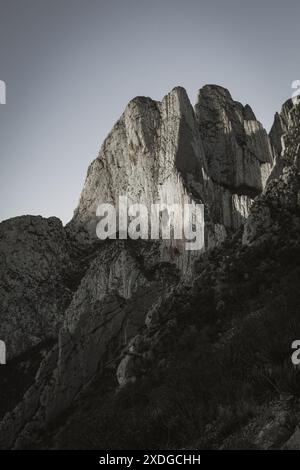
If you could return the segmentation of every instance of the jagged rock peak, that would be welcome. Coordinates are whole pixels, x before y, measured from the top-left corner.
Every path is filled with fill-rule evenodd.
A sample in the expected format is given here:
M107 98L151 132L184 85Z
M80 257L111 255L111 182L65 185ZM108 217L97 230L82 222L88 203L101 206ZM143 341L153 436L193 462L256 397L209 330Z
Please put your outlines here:
M204 86L199 90L198 95L198 100L196 105L203 101L210 100L217 100L224 105L227 101L227 103L231 103L235 106L241 111L243 115L243 119L248 120L256 120L256 117L251 107L247 103L244 107L240 102L233 100L233 99L229 90L221 86L212 84L209 84Z
M177 169L186 174L192 173L195 179L201 183L203 179L202 169L206 166L202 147L193 109L186 92L182 87L175 87L160 103L149 98L137 97L130 101L125 110L102 145L99 155L90 166L78 207L70 226L87 226L90 232L94 234L95 218L97 205L102 202L117 202L118 195L127 195L131 201L143 203L147 205L158 201L171 203L188 197L187 190Z
M289 166L294 164L299 165L300 153L300 134L299 130L300 112L300 100L298 97L290 99L285 102L282 107L280 113L275 113L274 122L270 132L270 138L274 150L275 162L269 180L275 179L282 175L283 169L285 166Z
M121 116L104 142L97 158L90 166L78 207L68 229L75 231L83 227L87 229L90 235L95 236L96 210L99 203L110 202L116 204L119 195L127 195L130 200L136 203L150 204L156 202L177 203L195 201L204 203L207 209L208 221L212 223L209 236L215 237L215 231L223 233L220 240L224 238L224 229L229 230L237 228L247 217L252 198L261 192L269 175L273 159L269 137L261 124L257 121L251 108L233 100L228 90L216 85L206 85L200 90L197 104L194 109L184 88L176 87L159 102L145 97L136 97L129 102Z
M262 191L273 161L272 149L266 132L261 124L256 120L255 115L249 105L244 106L240 103L233 100L228 90L222 87L211 85L206 85L199 92L198 101L195 107L206 158L208 163L209 174L214 181L223 186L230 189L234 193L255 196Z
M222 86L214 84L209 84L205 85L199 90L198 95L198 100L201 94L201 97L217 96L221 97L226 100L232 100L232 97L229 91L229 90Z

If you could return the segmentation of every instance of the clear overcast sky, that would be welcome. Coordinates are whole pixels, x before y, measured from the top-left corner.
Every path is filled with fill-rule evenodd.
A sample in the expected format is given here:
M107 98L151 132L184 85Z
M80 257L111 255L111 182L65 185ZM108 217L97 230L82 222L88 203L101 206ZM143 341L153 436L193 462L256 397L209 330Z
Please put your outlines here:
M275 112L291 94L291 82L300 78L299 36L300 0L42 0L0 0L0 80L5 80L7 87L7 104L0 107L0 220L24 214L56 215L66 222L71 218L79 197L89 163L95 158L102 142L130 99L137 95L145 95L159 100L175 86L180 85L186 88L194 105L198 89L207 83L217 83L229 89L234 99L250 104L261 121L269 129Z

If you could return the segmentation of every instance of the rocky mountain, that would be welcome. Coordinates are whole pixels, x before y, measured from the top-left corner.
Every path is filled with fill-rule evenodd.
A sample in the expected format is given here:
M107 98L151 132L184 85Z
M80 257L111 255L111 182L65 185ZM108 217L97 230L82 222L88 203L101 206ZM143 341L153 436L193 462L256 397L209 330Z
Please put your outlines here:
M204 202L207 208L208 244L213 245L225 238L227 232L238 227L247 217L252 198L263 190L273 164L273 152L269 137L249 106L243 106L232 99L230 93L222 87L214 86L206 86L200 90L197 104L194 110L185 91L179 87L174 89L160 102L155 102L149 98L139 97L131 101L105 141L97 159L90 165L78 207L69 226L72 231L83 229L88 230L91 236L95 238L96 210L100 202L111 202L116 204L119 195L127 195L129 199L136 203L142 203L147 206L158 201L170 204L192 200Z
M132 100L104 142L97 158L90 166L78 206L70 223L64 228L58 219L25 216L0 223L0 298L0 338L7 343L8 364L0 367L0 448L171 448L189 446L194 448L277 447L299 445L299 370L290 362L291 342L299 337L299 257L300 199L299 156L300 140L299 117L300 107L298 101L288 101L276 116L269 136L257 120L251 108L234 101L227 89L208 84L200 90L197 105L193 108L184 89L175 87L160 103L141 96ZM203 203L205 210L205 250L190 253L176 240L97 240L96 233L98 203L110 202L117 205L119 195L125 195L133 203Z

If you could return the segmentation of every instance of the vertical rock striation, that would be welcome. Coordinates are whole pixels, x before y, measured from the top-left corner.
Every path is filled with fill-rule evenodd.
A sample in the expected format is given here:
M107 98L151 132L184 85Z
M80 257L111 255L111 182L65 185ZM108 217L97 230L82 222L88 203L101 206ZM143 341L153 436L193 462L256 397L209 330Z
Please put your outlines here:
M274 122L270 132L270 137L274 151L275 159L274 166L270 175L269 180L270 181L279 177L283 172L283 167L295 164L300 167L299 158L300 160L300 136L299 129L300 107L300 102L298 97L287 101L282 107L281 112L275 114Z
M207 247L211 246L223 240L226 232L238 228L247 216L253 197L261 192L269 175L273 162L273 156L269 138L267 134L248 105L244 106L232 99L230 93L224 88L212 85L201 88L195 110L192 106L184 89L180 87L174 88L160 103L149 98L138 97L131 101L105 141L97 158L91 163L79 203L69 227L72 232L79 232L83 227L88 230L89 236L95 237L97 219L96 212L98 204L107 202L117 205L118 195L127 195L130 201L148 205L158 202L166 203L203 202L206 208L207 236Z
M299 221L298 214L300 203L300 188L299 184L300 156L300 103L299 99L293 99L286 102L283 106L280 114L276 114L273 126L270 133L273 146L275 150L275 164L269 177L267 187L255 201L245 225L243 239L244 244L249 244L261 242L269 232L273 232L274 237L278 236L278 231L284 219L289 230L298 230Z

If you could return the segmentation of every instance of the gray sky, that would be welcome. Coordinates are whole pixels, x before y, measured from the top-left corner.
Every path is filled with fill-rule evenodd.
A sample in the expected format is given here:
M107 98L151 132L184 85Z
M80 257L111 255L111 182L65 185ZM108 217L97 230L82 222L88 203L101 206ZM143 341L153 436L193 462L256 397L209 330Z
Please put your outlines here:
M159 100L175 86L180 85L186 88L192 102L195 103L198 89L207 83L215 83L228 87L234 99L251 105L259 119L269 128L273 119L273 114L291 94L291 82L300 78L299 47L300 0L45 0L0 0L0 80L5 80L7 87L7 104L0 107L0 220L23 214L56 215L67 223L76 207L89 162L95 158L102 142L130 99L137 95L146 95Z

